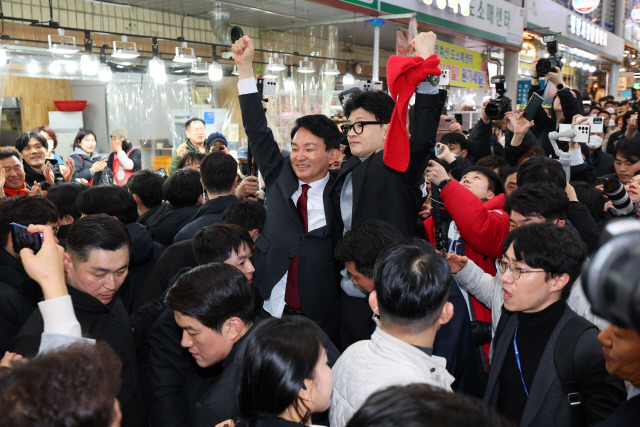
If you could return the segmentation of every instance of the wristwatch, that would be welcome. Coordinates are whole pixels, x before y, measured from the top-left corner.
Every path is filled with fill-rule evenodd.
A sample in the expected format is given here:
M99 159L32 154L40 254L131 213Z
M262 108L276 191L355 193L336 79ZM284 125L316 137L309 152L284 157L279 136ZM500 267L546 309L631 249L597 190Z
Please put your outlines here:
M425 81L426 81L430 83L434 86L438 86L438 85L440 81L440 75L430 75L432 76L428 76Z
M442 191L445 185L451 181L453 181L450 179L443 179L438 186L440 191Z
M565 87L565 85L561 83L557 85L556 84L557 91L560 91L564 89Z

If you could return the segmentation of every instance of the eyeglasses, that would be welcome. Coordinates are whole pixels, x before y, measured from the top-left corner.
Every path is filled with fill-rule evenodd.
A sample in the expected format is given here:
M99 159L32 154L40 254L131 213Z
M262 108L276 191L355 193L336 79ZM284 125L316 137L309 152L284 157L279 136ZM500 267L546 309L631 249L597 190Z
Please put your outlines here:
M513 280L518 280L522 274L527 273L542 272L546 271L541 269L535 270L525 270L518 267L513 263L509 263L503 259L499 261L499 267L502 274L508 269L511 276Z
M386 124L386 123L378 121L361 121L351 124L345 124L341 126L342 131L345 136L347 136L349 131L353 129L356 134L362 134L365 125L375 124L379 125Z

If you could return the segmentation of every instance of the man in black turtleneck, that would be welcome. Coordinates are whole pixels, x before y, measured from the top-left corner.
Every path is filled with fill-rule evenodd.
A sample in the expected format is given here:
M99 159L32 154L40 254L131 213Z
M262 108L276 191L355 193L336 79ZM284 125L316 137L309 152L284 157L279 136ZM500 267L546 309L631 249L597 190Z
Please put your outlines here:
M521 426L538 425L554 425L571 426L573 422L592 424L605 418L618 406L625 396L623 383L607 374L602 351L597 339L598 331L596 327L580 330L574 350L569 344L565 351L573 351L573 370L580 398L580 406L572 409L562 385L554 360L555 347L565 343L558 340L564 326L577 315L566 305L566 298L586 256L585 246L572 231L548 223L521 226L508 235L504 243L505 253L500 263L502 276L504 308L493 342L494 351L485 400L502 414Z

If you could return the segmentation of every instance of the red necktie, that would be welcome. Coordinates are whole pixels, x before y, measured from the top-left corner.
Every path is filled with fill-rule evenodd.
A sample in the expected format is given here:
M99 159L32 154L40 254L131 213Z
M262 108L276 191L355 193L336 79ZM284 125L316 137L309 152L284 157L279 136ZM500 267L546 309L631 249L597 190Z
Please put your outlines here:
M289 268L288 272L285 295L285 303L294 310L299 310L301 305L300 304L297 285L297 277L298 255L297 252ZM302 184L302 193L298 199L296 206L302 219L305 233L309 232L308 231L307 197L308 188L310 188L308 184Z

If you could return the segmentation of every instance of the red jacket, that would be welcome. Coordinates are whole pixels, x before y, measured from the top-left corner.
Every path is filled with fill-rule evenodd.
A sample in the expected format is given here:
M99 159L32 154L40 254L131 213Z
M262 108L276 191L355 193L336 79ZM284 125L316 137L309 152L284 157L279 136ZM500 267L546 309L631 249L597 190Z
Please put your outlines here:
M460 236L465 240L465 255L489 274L495 276L496 270L494 261L503 255L502 244L509 231L509 215L503 210L505 197L501 194L490 199L483 203L480 199L465 187L453 179L443 187L440 196L445 208L457 225ZM472 296L472 303L477 320L491 322L491 311ZM429 217L424 222L427 239L435 245L435 231L433 218Z

